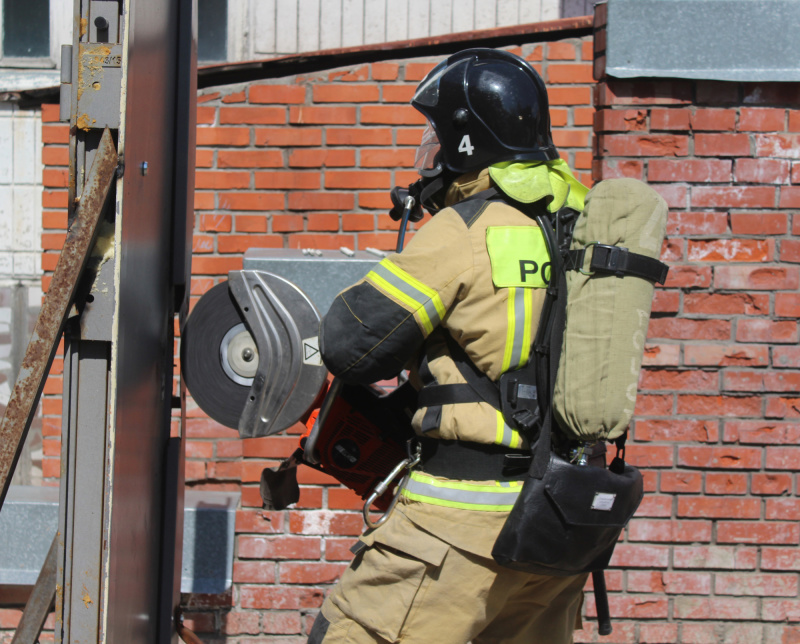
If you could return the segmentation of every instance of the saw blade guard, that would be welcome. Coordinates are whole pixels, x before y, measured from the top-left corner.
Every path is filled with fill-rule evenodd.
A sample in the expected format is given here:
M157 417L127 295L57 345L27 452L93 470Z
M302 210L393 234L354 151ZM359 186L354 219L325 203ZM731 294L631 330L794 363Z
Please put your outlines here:
M250 438L267 436L288 429L308 412L325 383L328 373L322 362L318 339L320 314L309 298L295 285L282 277L261 271L243 270L230 272L228 283L231 294L257 347L258 361L250 390L238 423L239 437Z

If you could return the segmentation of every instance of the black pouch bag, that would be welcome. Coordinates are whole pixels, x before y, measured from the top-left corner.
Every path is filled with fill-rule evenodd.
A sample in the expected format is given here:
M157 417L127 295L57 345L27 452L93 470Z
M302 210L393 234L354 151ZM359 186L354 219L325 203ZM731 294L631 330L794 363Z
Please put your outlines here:
M607 567L620 534L637 509L643 497L643 479L638 469L624 463L624 435L617 442L617 455L608 468L572 463L550 450L550 423L546 422L534 452L534 459L521 491L493 547L492 556L502 566L531 573L558 576L566 576L602 570Z

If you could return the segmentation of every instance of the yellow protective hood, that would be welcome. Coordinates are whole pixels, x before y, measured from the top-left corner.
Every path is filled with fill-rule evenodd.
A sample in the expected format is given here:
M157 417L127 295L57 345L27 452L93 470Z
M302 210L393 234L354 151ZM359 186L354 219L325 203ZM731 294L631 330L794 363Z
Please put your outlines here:
M584 207L584 199L589 189L577 180L564 160L560 159L552 161L514 162L510 161L502 162L490 166L489 173L492 180L506 195L522 203L533 203L543 199L547 200L547 211L555 212L565 205L578 211L582 211Z

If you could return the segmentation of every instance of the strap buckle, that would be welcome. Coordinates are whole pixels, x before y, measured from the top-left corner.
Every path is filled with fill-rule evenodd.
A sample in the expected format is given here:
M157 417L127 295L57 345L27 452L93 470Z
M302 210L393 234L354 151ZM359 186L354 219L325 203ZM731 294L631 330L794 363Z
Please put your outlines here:
M629 250L625 247L603 244L598 241L589 242L582 250L576 268L581 274L591 277L598 271L615 274L618 277L623 277L626 273ZM594 246L589 265L590 271L583 268L587 251ZM598 254L598 250L603 252Z
M411 470L419 464L422 456L422 444L414 439L410 439L407 444L408 457L399 462L383 480L379 482L365 501L362 512L366 525L371 529L377 528L387 520L398 502L401 488L405 486L410 476ZM391 502L386 511L376 522L370 518L369 508L391 485L404 470L406 470L404 477L396 488ZM412 454L412 443L416 444Z

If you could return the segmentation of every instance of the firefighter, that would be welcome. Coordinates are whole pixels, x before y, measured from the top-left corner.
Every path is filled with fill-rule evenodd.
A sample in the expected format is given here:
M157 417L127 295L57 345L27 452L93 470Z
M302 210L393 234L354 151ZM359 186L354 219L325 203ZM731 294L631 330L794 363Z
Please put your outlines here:
M549 253L534 216L568 207L580 212L587 189L575 179L552 142L546 87L537 73L524 59L502 50L472 49L455 54L435 67L419 85L411 104L428 119L415 164L421 179L409 189L433 215L401 252L387 256L359 283L339 294L321 324L320 342L324 363L334 375L348 382L366 384L393 377L405 369L421 396L412 424L423 446L423 461L410 475L395 510L380 527L366 532L354 546L355 559L324 603L308 642L356 644L382 642L455 644L516 643L567 644L578 626L586 576L548 577L501 568L491 557L492 547L522 485L526 470L506 473L507 454L528 455L537 411L534 399L527 418L514 423L496 406L467 391L462 369L469 368L492 382L529 362L548 281Z

